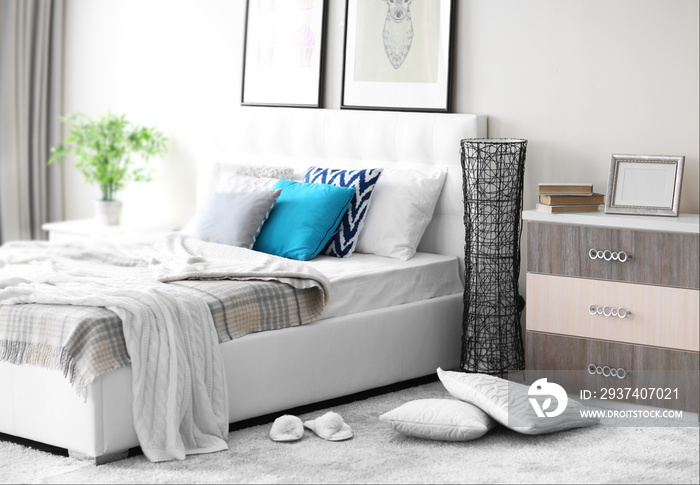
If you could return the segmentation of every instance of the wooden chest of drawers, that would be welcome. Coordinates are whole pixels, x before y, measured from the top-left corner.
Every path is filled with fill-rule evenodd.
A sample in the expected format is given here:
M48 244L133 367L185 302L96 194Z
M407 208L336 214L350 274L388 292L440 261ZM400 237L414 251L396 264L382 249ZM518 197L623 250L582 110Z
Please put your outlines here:
M634 389L642 387L680 388L682 396L677 399L621 399L643 404L700 412L698 380L700 356L700 274L698 268L700 246L699 215L682 215L678 218L615 215L602 213L550 214L534 211L523 211L523 218L527 223L526 369L536 371L558 371L557 377L569 392L612 386Z

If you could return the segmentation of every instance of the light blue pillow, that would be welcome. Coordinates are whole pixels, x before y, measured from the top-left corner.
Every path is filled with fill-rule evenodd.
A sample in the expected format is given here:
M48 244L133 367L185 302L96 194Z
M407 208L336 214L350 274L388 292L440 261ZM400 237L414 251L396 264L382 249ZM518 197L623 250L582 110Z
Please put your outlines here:
M310 184L281 179L272 188L282 190L273 210L264 224L256 241L253 249L261 252L303 261L312 259L322 251L334 233L346 211L356 189L322 184Z
M334 169L314 167L310 167L305 174L304 182L326 184L342 187L350 187L355 190L355 194L347 211L334 234L324 249L324 254L340 257L347 257L353 253L365 220L366 215L369 209L374 188L383 170L382 168L351 170Z
M250 192L241 192L213 193L197 215L196 237L206 241L247 248L252 248L265 220L273 207L280 194L281 189Z

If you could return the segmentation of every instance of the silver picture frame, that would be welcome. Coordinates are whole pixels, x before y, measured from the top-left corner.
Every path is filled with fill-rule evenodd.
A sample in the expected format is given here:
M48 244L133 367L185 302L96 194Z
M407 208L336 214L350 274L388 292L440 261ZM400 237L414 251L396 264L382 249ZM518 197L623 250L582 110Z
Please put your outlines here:
M684 161L685 156L661 156L613 154L611 160L607 190L605 201L605 213L668 216L678 216Z

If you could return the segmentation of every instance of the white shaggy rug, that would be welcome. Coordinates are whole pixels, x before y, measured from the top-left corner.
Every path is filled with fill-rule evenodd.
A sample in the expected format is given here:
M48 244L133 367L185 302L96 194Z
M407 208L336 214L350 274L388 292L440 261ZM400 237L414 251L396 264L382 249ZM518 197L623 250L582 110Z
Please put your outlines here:
M379 415L411 400L425 398L451 398L439 381L300 415L301 420L314 419L329 410L337 411L353 429L354 437L350 441L332 442L323 440L307 430L301 441L289 443L272 442L267 436L272 422L230 432L229 451L191 457L181 462L150 463L142 454L97 467L87 462L52 454L6 441L0 441L0 483L383 483L698 483L700 478L700 445L698 427L652 428L599 426L539 436L525 436L499 426L478 440L464 443L437 442L405 437L395 432L388 424L378 420Z

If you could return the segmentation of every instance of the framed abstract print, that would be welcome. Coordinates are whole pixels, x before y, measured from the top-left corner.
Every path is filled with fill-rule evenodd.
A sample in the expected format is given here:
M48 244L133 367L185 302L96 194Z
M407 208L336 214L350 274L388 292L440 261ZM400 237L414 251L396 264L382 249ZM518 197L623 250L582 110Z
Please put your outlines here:
M343 85L341 108L375 109L450 112L452 21L454 5L452 0L348 0L346 8L346 22Z
M323 60L326 0L247 0L242 96L242 105L320 107L322 94Z

